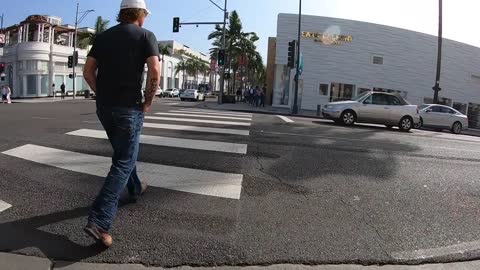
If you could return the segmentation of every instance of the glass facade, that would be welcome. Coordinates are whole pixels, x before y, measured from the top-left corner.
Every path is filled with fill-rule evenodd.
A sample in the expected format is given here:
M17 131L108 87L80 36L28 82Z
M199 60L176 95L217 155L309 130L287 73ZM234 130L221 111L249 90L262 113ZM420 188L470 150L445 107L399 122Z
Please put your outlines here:
M355 88L355 86L350 84L337 83L333 83L331 84L330 93L330 102L340 101L349 100L353 97L353 93Z
M37 95L37 80L38 76L36 75L27 75L26 78L26 94L29 95Z
M40 90L41 90L40 94L43 95L48 95L49 86L48 81L48 75L41 75L40 78Z

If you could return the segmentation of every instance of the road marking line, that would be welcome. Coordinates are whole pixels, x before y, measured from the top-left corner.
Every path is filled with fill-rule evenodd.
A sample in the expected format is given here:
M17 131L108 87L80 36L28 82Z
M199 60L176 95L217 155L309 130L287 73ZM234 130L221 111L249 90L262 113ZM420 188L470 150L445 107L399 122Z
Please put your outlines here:
M56 118L41 117L32 117L32 119L45 120L55 120Z
M102 122L98 121L82 121L83 123L94 124L99 124Z
M208 115L194 114L176 113L155 113L155 115L175 116L183 116L201 118L213 118L222 119L233 120L250 121L253 119L249 118L244 118L229 116L224 116Z
M178 105L180 103L164 103L167 105Z
M227 129L220 128L200 127L195 126L177 125L161 124L151 123L144 123L144 127L147 128L165 129L176 130L188 131L199 132L210 133L227 134L234 135L249 136L251 132L247 130Z
M408 261L422 259L429 259L438 257L447 256L458 254L463 254L470 251L478 251L480 248L480 241L474 241L472 242L467 242L454 245L437 248L425 249L416 250L412 251L398 252L394 252L391 254L395 259L403 261Z
M247 153L247 144L241 144L221 142L215 141L197 140L185 139L166 137L143 135L141 135L140 140L141 144L146 144L160 146L191 149L200 150L222 152L228 153L245 154ZM67 133L67 135L85 137L101 139L108 140L108 137L105 131L97 130L85 129L82 129Z
M225 112L220 111L216 112L204 111L196 111L178 110L170 110L170 112L179 113L194 114L198 114L200 113L204 115L213 115L226 116L241 117L248 118L252 118L252 115L250 114L241 114L231 113L227 111Z
M243 175L201 170L148 163L137 162L137 171L141 179L145 181L151 186L184 192L216 197L232 199L240 199L241 191L242 187ZM111 165L111 158L102 156L91 155L57 149L28 144L23 146L3 152L3 154L22 159L49 166L100 177L105 177L109 172Z
M228 125L247 126L251 126L251 123L243 123L237 122L223 121L205 120L197 119L179 118L159 117L145 116L145 119L156 120L173 121L184 122L203 123L217 124Z
M284 121L288 123L293 123L294 121L286 117L281 115L277 115L277 117L278 117Z
M9 204L2 200L0 200L0 213L6 210L11 207L13 206Z
M182 111L196 112L209 113L207 112L214 113L227 113L232 115L241 116L251 117L253 115L250 113L245 113L232 111L222 110L216 110L202 109L192 108L189 108L185 109L178 109Z

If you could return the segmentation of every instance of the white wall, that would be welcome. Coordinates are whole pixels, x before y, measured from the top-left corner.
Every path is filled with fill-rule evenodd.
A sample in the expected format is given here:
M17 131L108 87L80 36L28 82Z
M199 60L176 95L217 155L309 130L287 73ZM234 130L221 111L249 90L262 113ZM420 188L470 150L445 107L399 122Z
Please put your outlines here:
M413 103L422 104L424 97L433 97L432 87L435 81L437 46L437 38L434 36L397 28L355 21L313 16L303 16L302 31L319 32L327 32L329 28L339 30L339 34L353 36L353 42L336 45L327 45L316 42L312 39L302 38L302 51L304 58L304 70L302 76L304 87L301 109L315 110L318 104L328 103L329 97L319 95L319 83L330 83L334 82L352 84L359 88L370 88L377 87L404 91L408 92L407 99ZM452 99L456 102L467 103L480 103L480 85L471 75L480 76L480 49L472 46L449 40L444 40L442 73L440 85L442 89L440 96ZM298 15L280 14L278 18L276 64L285 65L287 61L288 42L297 38L298 24ZM372 65L372 58L374 54L383 55L384 59L384 65ZM281 89L275 88L274 93L274 105L279 106L278 102ZM280 76L277 71L276 82Z

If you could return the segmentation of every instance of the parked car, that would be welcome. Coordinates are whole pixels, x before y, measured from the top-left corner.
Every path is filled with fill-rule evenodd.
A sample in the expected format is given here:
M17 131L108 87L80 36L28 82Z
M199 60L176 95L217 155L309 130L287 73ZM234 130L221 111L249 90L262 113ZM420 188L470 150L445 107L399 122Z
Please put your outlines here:
M168 89L164 91L164 96L167 97L178 97L179 95L179 90L175 88L170 88L172 89Z
M156 96L161 97L165 96L164 95L164 91L159 87L156 92Z
M332 102L326 105L322 111L324 117L346 125L353 125L355 122L364 123L383 124L390 128L397 125L401 131L409 131L416 124L420 122L419 110L417 106L409 104L406 100L399 96L393 94L381 92L365 92L349 101Z
M188 89L181 93L180 96L181 101L189 100L198 101L205 101L205 96L204 92L199 90L193 89Z
M425 127L432 128L436 129L440 131L446 129L450 131L455 134L460 134L464 130L468 129L468 117L460 112L450 107L442 105L434 104L426 104L419 107L420 111L420 122L415 126L416 128Z

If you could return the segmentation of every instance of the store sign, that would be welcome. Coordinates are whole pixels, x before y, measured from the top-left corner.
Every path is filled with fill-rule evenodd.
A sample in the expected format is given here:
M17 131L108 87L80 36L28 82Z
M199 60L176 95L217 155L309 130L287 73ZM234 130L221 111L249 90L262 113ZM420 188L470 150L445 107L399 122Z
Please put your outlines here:
M340 45L343 43L349 43L353 41L353 37L352 36L342 35L334 35L326 33L322 33L310 32L305 31L301 33L304 38L307 38L312 39L316 42L329 45Z

